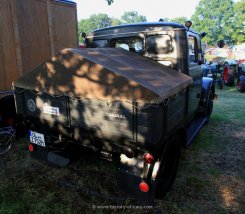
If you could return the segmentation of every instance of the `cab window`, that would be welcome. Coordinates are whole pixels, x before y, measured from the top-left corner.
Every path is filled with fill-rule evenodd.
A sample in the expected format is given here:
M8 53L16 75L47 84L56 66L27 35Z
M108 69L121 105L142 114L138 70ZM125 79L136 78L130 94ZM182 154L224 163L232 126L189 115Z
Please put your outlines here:
M122 48L126 50L134 52L138 54L141 54L143 51L143 42L142 38L138 37L128 37L126 38L119 38L111 40L110 48L111 47L118 48Z
M104 48L108 47L108 41L106 40L94 40L91 45L91 48Z
M172 41L170 36L168 35L151 35L153 36L148 36L146 39L146 52L150 55L163 55L170 54L173 50Z
M189 57L190 63L196 63L198 60L197 42L195 37L191 36L189 36L188 39L189 53Z

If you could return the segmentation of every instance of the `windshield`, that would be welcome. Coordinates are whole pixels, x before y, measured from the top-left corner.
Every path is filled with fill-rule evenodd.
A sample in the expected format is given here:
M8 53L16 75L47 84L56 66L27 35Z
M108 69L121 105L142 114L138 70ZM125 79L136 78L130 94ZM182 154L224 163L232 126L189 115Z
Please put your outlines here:
M128 37L126 38L118 38L111 40L111 45L109 46L116 48L122 48L126 50L134 52L138 54L141 54L143 50L143 42L142 38L138 37Z

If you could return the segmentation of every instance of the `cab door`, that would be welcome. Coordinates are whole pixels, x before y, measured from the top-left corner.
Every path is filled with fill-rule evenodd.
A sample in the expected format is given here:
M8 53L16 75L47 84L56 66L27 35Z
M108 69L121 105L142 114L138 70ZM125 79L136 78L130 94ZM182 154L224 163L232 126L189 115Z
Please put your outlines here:
M197 111L199 104L201 94L202 80L202 71L200 63L199 63L201 59L201 45L198 39L197 35L193 34L194 33L189 32L188 36L189 56L189 74L193 79L193 83L190 89L189 94L189 103L188 114L192 116L194 112Z

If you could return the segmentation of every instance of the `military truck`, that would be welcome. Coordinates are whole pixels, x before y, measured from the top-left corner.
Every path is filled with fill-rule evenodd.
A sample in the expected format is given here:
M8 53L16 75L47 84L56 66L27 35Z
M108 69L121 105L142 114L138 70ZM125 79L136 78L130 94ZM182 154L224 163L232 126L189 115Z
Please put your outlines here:
M203 77L201 67L203 60L201 45L201 39L204 33L200 34L190 29L191 22L189 21L184 25L168 22L143 23L117 26L96 30L85 36L85 48L79 49L65 49L55 55L35 69L14 82L16 107L17 113L30 127L30 141L29 150L32 157L48 161L65 167L70 161L73 155L66 148L74 144L90 148L118 164L118 185L122 190L138 199L150 201L155 198L162 198L170 189L175 179L181 151L181 147L187 147L210 117L213 108L214 90L212 78Z

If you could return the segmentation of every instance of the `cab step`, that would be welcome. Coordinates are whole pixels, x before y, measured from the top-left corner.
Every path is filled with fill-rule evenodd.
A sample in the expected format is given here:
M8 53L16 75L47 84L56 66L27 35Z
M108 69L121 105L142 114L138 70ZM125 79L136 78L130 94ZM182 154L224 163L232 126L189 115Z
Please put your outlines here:
M192 122L190 126L187 129L187 146L189 146L193 141L196 136L199 132L202 127L204 126L207 121L207 118L205 117L200 117L198 118Z

